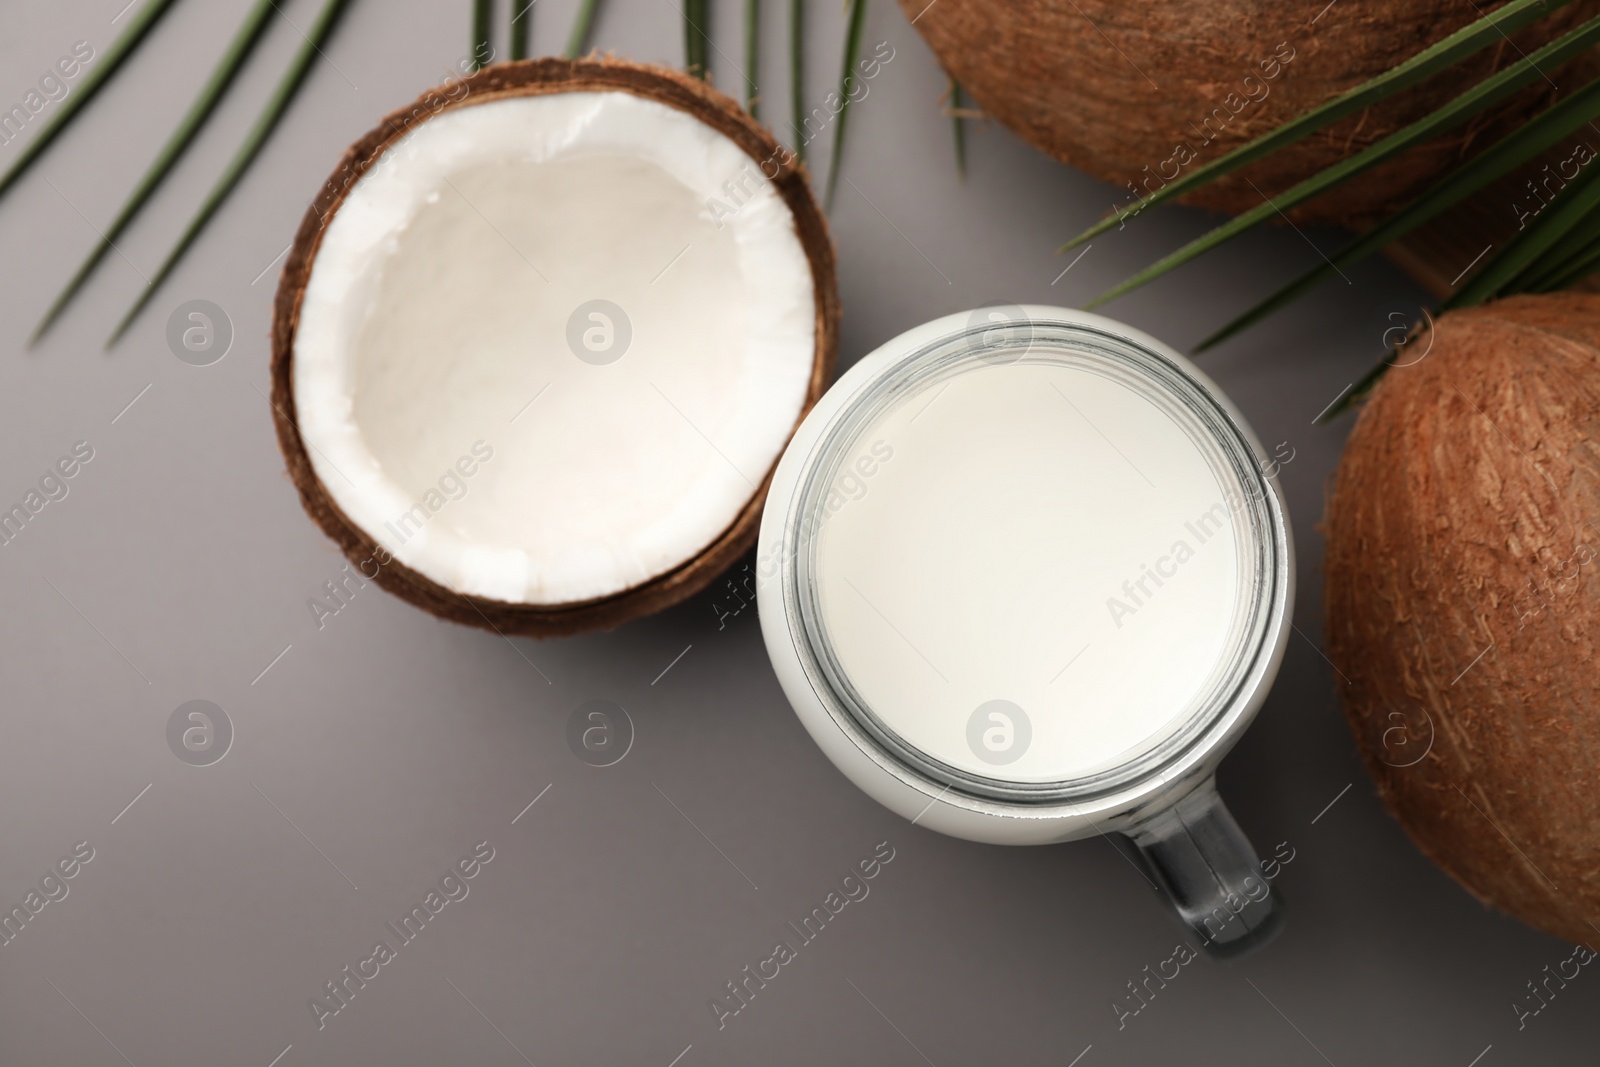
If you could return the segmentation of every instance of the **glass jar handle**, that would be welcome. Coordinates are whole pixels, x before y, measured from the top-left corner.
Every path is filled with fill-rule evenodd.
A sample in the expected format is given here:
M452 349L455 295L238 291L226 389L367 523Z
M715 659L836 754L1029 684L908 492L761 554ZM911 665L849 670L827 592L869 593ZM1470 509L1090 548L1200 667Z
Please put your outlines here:
M1236 958L1258 949L1274 938L1284 925L1285 909L1281 891L1274 891L1262 873L1256 853L1218 794L1213 777L1173 806L1153 815L1125 832L1139 850L1156 882L1163 888L1184 923L1198 935L1207 954L1218 959Z

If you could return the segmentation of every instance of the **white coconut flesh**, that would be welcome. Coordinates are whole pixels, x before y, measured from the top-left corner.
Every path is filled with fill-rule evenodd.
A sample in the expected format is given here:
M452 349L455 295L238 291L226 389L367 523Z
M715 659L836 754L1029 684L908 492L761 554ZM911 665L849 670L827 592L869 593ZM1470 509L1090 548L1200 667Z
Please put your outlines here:
M735 521L780 453L803 408L816 353L815 296L811 270L789 209L754 161L726 136L685 112L619 91L586 91L505 99L443 111L388 148L332 215L308 279L294 339L293 389L299 430L316 477L346 516L406 566L453 591L517 604L554 605L608 596L647 582L693 559Z

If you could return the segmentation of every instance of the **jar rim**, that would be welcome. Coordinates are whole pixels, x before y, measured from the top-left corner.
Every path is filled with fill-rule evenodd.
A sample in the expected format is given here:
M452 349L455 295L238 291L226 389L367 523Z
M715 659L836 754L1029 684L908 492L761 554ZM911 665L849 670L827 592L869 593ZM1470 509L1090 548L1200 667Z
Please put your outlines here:
M896 357L843 401L822 430L806 459L784 528L783 595L801 665L831 716L854 727L846 731L859 747L869 745L927 785L987 800L1035 805L1099 799L1159 779L1228 728L1230 710L1248 704L1264 680L1259 664L1273 654L1273 611L1288 576L1288 550L1280 503L1247 433L1209 387L1178 362L1143 343L1094 324L1029 316L1018 309L1004 309L1001 324L973 313L966 328L946 333ZM819 599L817 532L828 514L821 505L841 463L874 421L929 385L989 364L1065 361L1080 367L1090 362L1157 404L1244 489L1236 513L1246 517L1238 551L1247 552L1249 567L1242 567L1233 630L1205 689L1187 712L1109 765L1065 780L1023 781L980 774L940 759L902 738L857 691L835 652Z

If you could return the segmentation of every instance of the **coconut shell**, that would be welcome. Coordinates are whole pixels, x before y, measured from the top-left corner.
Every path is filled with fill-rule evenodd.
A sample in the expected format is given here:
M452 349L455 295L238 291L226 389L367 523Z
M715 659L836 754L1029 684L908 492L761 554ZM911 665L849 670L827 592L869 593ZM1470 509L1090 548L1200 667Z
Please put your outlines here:
M1328 653L1340 673L1347 716L1383 800L1420 849L1483 901L1564 939L1600 944L1600 601L1600 295L1565 293L1514 298L1448 314L1406 347L1360 415L1337 474L1327 514L1326 600Z
M700 80L666 69L601 57L576 60L552 58L492 65L450 87L428 91L413 104L392 113L349 149L305 214L286 260L274 306L271 363L273 416L281 449L305 510L363 574L394 594L442 618L504 634L555 636L615 627L627 621L663 610L696 594L737 561L755 542L771 469L731 524L695 557L647 582L603 598L556 605L517 604L461 593L442 586L392 558L339 508L315 474L298 429L292 385L296 327L307 282L325 229L352 187L388 146L439 112L504 98L576 91L623 91L688 113L729 138L767 172L783 161L771 183L792 213L800 242L810 263L815 297L815 354L801 419L820 396L833 375L840 313L834 254L824 217L811 192L804 167L732 99Z
M900 0L901 6L951 75L989 114L1050 155L1115 185L1117 202L1128 199L1130 181L1140 195L1276 127L1289 119L1391 68L1495 7L1445 0L1310 0L1296 4L1274 0L1144 0L1133 4L1094 0ZM1188 202L1236 215L1421 117L1600 10L1593 0L1564 7L1443 73L1183 198ZM1574 62L1477 118L1291 212L1297 222L1365 226L1409 200L1461 160L1510 132L1551 98L1580 63ZM1182 169L1170 160L1184 143L1196 154Z

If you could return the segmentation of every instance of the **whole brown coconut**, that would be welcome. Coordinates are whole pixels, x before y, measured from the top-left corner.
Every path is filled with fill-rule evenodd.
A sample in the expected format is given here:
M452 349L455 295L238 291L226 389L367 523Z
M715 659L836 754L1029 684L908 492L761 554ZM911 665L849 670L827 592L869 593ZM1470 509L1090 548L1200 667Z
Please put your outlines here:
M729 526L684 563L613 595L559 604L510 603L446 588L392 556L377 537L346 516L315 472L298 424L293 382L296 338L306 288L327 226L359 179L377 164L384 151L418 126L445 111L514 97L569 92L624 92L688 113L732 141L767 178L792 215L796 235L808 261L814 293L815 344L806 394L796 425L822 393L833 373L840 313L833 250L824 217L810 191L803 165L732 99L702 81L668 69L607 58L547 59L492 65L444 90L429 90L412 105L391 114L350 149L305 214L286 261L275 301L272 340L272 408L279 444L305 510L338 545L363 576L421 608L449 620L506 634L556 636L612 627L678 604L706 587L754 545L772 468L760 473L748 499Z
M1423 851L1480 899L1558 937L1595 944L1600 937L1600 540L1600 295L1567 294L1515 298L1446 315L1407 347L1359 418L1337 475L1327 518L1326 600L1329 653L1344 678L1345 708L1365 760L1389 809Z
M1499 5L1438 0L1306 0L1290 4L1275 0L1139 0L936 0L899 0L901 6L949 72L988 113L1051 156L1118 186L1118 201L1149 191L1392 67ZM1190 202L1236 215L1432 111L1495 70L1508 65L1600 9L1582 1L1555 12L1437 77L1307 137L1289 148L1185 197ZM1411 198L1462 159L1513 129L1557 90L1542 80L1479 118L1290 213L1298 221L1365 226Z

